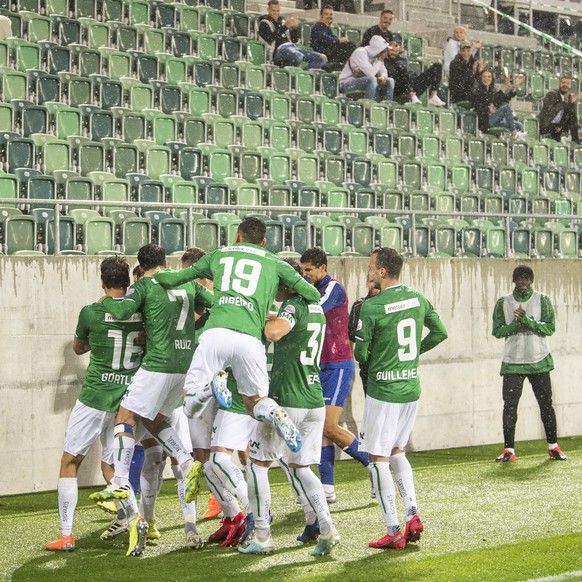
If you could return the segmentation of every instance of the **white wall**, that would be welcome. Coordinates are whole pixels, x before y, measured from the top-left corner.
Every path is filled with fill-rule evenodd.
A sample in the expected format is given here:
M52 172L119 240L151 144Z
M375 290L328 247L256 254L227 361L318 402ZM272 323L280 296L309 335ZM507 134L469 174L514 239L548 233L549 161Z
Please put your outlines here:
M72 340L80 308L101 296L98 272L99 257L4 257L0 258L0 360L0 495L55 489L64 434L68 416L80 390L88 356L76 356L72 350ZM517 262L510 260L431 260L409 259L404 267L403 282L421 290L438 310L449 332L447 341L423 356L421 369L423 390L418 418L411 442L411 449L421 450L502 442L501 423L501 379L498 372L504 342L491 337L491 314L496 298L512 290L511 273ZM582 286L582 272L579 261L547 260L529 262L536 275L535 287L551 296L556 311L557 331L550 341L556 365L553 379L559 434L563 436L579 434L582 415L582 397L575 379L582 377L582 359L578 354L582 320L578 294ZM346 284L351 302L364 294L367 259L346 258L330 260L330 272ZM517 440L543 438L543 429L531 390L526 389L520 405ZM363 394L357 378L345 417L347 425L356 433L363 409ZM101 483L97 451L93 451L80 470L80 485Z

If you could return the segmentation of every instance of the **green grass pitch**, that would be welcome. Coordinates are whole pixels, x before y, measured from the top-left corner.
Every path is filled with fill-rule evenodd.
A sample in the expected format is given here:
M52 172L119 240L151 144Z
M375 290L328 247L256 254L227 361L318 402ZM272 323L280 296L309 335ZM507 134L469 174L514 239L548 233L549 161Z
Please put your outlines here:
M283 474L278 468L271 471L274 522L272 528L277 551L271 556L246 556L210 543L197 552L185 548L181 514L173 480L166 481L157 505L157 520L163 539L149 545L143 558L125 558L127 533L110 542L99 541L99 534L108 526L108 518L86 499L94 489L81 489L75 523L76 552L51 554L43 546L59 534L55 492L0 498L0 580L88 582L173 581L197 580L242 582L324 580L345 581L523 581L544 578L551 580L582 580L582 436L560 439L563 450L571 457L566 463L549 460L544 441L518 443L516 463L500 464L492 462L502 447L486 446L409 454L414 469L420 515L426 528L421 540L402 551L369 549L366 542L385 533L380 511L370 496L370 485L366 470L354 461L336 463L337 503L330 507L342 539L330 557L311 558L310 548L294 541L303 528L303 513L293 500ZM199 532L205 538L217 528L219 520L199 521ZM204 489L199 498L199 516L203 513L208 495ZM398 499L399 514L403 520L403 507Z

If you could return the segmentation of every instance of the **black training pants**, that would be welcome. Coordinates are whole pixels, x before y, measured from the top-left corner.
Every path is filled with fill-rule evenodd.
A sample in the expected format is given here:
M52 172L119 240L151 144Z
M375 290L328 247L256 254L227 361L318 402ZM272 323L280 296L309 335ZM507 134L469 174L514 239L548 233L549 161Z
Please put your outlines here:
M505 448L514 448L518 404L522 393L524 381L527 377L531 385L535 396L540 408L540 414L545 430L547 443L557 443L557 426L555 413L552 401L552 394L551 381L549 372L531 374L507 374L503 376L503 398L504 402L503 417L503 427Z

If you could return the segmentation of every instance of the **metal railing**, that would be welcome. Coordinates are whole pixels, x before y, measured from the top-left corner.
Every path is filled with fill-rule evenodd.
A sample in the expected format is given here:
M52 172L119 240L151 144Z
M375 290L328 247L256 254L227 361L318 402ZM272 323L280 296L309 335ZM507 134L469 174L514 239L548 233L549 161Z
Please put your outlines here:
M449 218L465 219L469 224L471 219L496 219L502 222L505 229L505 257L512 257L511 238L511 223L523 220L539 220L554 221L559 220L582 221L582 217L576 214L564 215L532 213L523 214L470 212L458 211L445 212L432 210L420 210L396 209L392 210L373 208L355 208L320 206L285 206L213 204L197 204L176 203L108 201L26 199L0 198L0 204L26 208L34 205L38 208L54 208L55 213L54 226L54 255L61 255L60 242L60 212L69 208L91 206L92 209L117 208L130 211L155 210L171 211L186 208L187 213L186 226L186 234L187 248L195 245L193 212L206 213L220 211L236 213L240 211L267 214L272 212L304 215L306 224L306 243L308 247L313 246L311 216L315 214L372 215L389 218L410 217L410 230L408 254L417 257L416 238L417 224L424 218L444 219Z

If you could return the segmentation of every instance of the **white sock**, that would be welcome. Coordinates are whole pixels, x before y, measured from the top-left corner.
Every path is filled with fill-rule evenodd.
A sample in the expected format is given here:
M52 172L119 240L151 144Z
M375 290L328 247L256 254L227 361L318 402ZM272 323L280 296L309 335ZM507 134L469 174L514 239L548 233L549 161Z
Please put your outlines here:
M144 462L140 478L140 488L141 492L140 499L140 512L145 519L149 521L155 518L155 504L159 488L159 469L162 462L163 454L162 447L158 445L148 448L144 448Z
M390 456L389 463L393 470L396 483L403 501L406 512L407 520L411 519L417 512L417 502L414 482L412 468L404 452Z
M184 398L184 412L188 418L195 418L201 414L211 397L212 399L212 390L210 384L201 389L198 389L194 392L188 390Z
M185 497L185 480L179 465L172 465L172 470L176 480L177 491L179 499L180 499L183 516L186 523L191 523L196 524L196 502L194 501L186 504Z
M175 459L181 465L192 459L190 452L187 451L184 445L180 440L178 435L172 427L166 427L158 433L157 439L167 453Z
M78 483L77 478L59 478L58 483L58 498L59 516L62 536L67 536L72 534L73 529L74 515L78 499Z
M325 535L330 533L333 525L323 486L320 481L310 468L305 467L291 469L291 474L306 498L311 509L317 516L321 534ZM306 523L309 523L307 514L306 510Z
M232 462L231 455L221 452L211 452L210 461L214 473L220 481L223 487L229 491L233 495L237 497L246 512L249 504L249 499L247 483L243 474L239 467Z
M167 459L167 455L163 454L161 463L159 464L158 483L158 492L157 490L158 496L163 486L163 482L164 480L163 475L165 468Z
M253 411L253 415L257 421L262 421L273 422L273 417L274 411L280 406L272 399L267 397L262 399L254 406Z
M115 435L114 444L114 468L115 478L119 478L124 480L128 480L135 447L135 440L133 436Z
M548 443L548 450L551 450L557 447L558 447L558 443L557 442L555 443Z
M250 460L247 466L248 470L247 474L250 506L250 511L252 511L257 529L269 529L269 519L271 500L271 494L268 476L268 468L257 465Z
M225 518L234 518L240 511L239 506L234 496L227 490L223 488L221 482L215 474L211 463L209 460L204 466L204 474L209 488L221 506L223 514Z
M395 486L390 471L389 462L370 462L372 479L377 501L382 513L388 532L392 535L398 531L399 525L395 504Z
M132 519L134 515L138 513L137 501L129 480L129 474L135 448L135 441L134 437L120 434L115 434L114 443L114 477L112 482L118 485L130 485L130 497L126 502L128 519Z
M281 458L278 462L280 467L286 475L291 487L291 489L294 495L296 500L304 506L304 511L306 503L308 506L307 500L302 494L301 490L297 486L293 479L288 466ZM315 520L315 513L314 518Z

